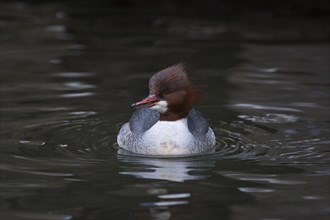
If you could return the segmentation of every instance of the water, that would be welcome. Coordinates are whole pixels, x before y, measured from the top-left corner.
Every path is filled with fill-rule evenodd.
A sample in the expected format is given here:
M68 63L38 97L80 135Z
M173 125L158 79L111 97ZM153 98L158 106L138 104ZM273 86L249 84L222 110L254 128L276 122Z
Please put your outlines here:
M57 4L27 4L17 3L2 3L1 38L1 219L61 220L68 219L211 219L329 219L329 142L329 45L327 41L309 39L300 42L295 30L285 32L288 42L280 38L269 39L269 34L256 35L253 31L228 30L226 24L195 18L157 18L149 8L139 8L133 11L118 7L106 12L97 7L98 13L87 7ZM152 73L180 61L186 62L191 78L205 87L207 97L199 108L209 120L217 135L217 150L215 154L194 156L182 158L151 158L117 153L116 135L121 125L129 119L131 112L129 105L147 94L147 81ZM124 11L133 15L123 17Z

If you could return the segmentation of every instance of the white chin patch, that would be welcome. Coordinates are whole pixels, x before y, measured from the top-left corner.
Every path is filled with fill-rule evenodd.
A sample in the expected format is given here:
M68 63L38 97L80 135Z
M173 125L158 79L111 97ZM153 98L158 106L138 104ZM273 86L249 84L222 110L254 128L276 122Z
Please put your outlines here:
M165 113L168 109L167 107L168 105L167 101L161 100L163 101L159 101L155 106L150 107L150 109L156 110L161 113Z

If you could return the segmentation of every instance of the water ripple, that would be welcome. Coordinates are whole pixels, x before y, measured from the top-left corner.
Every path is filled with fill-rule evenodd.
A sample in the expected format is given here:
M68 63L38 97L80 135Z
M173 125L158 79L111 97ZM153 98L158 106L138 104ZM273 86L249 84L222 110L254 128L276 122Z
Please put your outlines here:
M176 199L187 198L191 197L191 194L189 193L181 193L177 194L169 194L159 195L158 198L163 199Z
M95 93L91 92L85 92L81 93L69 93L60 95L60 97L65 98L73 98L88 97L95 96Z
M152 206L160 207L166 207L170 206L185 205L189 204L189 202L187 201L183 201L177 200L179 201L168 201L152 202L148 202L140 203L141 207L142 206L154 207Z
M281 114L275 114L269 113L264 116L246 115L239 115L238 117L242 119L248 120L253 122L262 123L292 123L297 121L298 119L298 117L293 115Z
M19 212L11 213L10 212L6 213L7 216L11 216L15 218L23 219L40 220L69 220L73 219L73 216L69 215L58 214L52 213L44 213L46 214L38 213L29 213Z
M241 104L237 104L231 105L236 109L250 109L267 110L283 111L296 112L301 112L301 110L293 108L290 108L278 106L272 106L262 105L247 103L239 103Z
M55 73L51 75L58 77L71 78L90 77L93 77L97 74L90 72L58 72L60 73Z

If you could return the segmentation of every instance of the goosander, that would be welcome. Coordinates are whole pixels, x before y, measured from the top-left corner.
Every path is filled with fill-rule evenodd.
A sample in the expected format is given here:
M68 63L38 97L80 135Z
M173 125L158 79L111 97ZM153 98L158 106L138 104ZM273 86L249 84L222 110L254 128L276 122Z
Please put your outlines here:
M215 135L213 131L209 126L207 121L200 112L192 107L199 102L201 98L200 90L194 85L188 77L183 64L176 64L160 71L153 75L149 81L149 95L144 99L138 102L133 103L131 107L135 110L132 115L129 122L122 126L117 137L117 142L119 147L131 152L138 154L151 155L185 155L202 153L215 151Z

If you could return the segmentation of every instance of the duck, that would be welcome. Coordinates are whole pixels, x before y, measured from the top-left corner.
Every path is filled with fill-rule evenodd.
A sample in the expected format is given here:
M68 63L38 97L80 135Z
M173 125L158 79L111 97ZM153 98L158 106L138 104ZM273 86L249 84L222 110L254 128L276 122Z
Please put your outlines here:
M210 153L215 151L216 138L214 132L201 112L194 108L201 100L203 96L200 88L196 86L189 78L184 64L180 63L161 70L153 75L149 81L149 95L140 101L134 103L130 106L134 111L128 123L123 124L117 136L118 147L135 154L168 156L198 154L205 153Z

